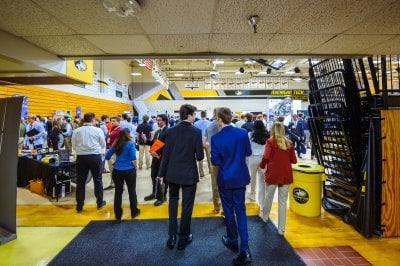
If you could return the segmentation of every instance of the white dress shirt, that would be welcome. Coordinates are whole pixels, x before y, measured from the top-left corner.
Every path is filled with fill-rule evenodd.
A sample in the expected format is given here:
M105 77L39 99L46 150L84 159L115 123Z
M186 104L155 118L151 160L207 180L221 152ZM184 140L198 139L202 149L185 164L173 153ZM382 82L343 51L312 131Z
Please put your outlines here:
M72 136L71 140L73 149L75 150L77 155L103 154L104 154L105 150L106 144L103 131L99 128L96 127L89 123L85 123L80 127L74 130Z

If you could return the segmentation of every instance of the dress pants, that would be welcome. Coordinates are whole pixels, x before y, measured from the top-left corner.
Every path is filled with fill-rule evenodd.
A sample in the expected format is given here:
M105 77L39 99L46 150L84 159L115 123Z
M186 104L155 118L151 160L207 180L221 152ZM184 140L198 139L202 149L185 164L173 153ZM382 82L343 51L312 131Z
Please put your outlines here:
M112 174L113 170L114 163L116 159L116 155L115 153L111 156L110 160L107 160L107 164L110 172L111 172ZM109 186L115 186L113 179L112 177L110 180Z
M136 214L138 210L137 206L138 202L137 203L136 184L136 169L120 170L114 169L112 173L112 178L115 184L114 205L114 212L117 219L121 218L123 211L121 207L124 182L127 184L127 188L129 197L131 213L131 217Z
M259 206L263 206L263 203L265 195L265 188L264 175L261 168L260 169L259 165L262 159L262 155L251 155L248 159L248 166L250 173L251 178L250 187L250 198L255 199L257 193L257 202Z
M266 184L266 196L264 201L263 212L263 219L265 220L269 219L269 215L270 213L273 200L275 191L278 186L278 230L283 232L284 230L285 232L286 217L287 205L288 194L290 185L289 184L285 185L282 185Z
M219 193L218 188L217 180L218 176L218 167L213 165L211 167L211 176L212 194L212 198L215 211L216 210L220 210L221 206Z
M100 154L92 154L90 155L77 155L76 163L77 177L76 199L77 203L77 208L80 209L83 207L85 198L85 189L88 172L91 171L93 177L94 187L94 191L96 198L97 204L101 204L103 200L102 170L102 160Z
M146 168L150 168L151 166L150 157L151 157L149 152L150 146L146 145L139 145L139 159L138 157L139 165L138 164L140 170L141 169L143 165L143 157L144 155L145 159Z
M225 216L226 225L227 229L227 235L229 243L233 244L238 243L238 234L240 237L240 252L247 251L249 250L248 239L247 219L246 215L245 196L246 188L230 189L226 189L219 187L222 205Z
M178 234L177 215L178 210L179 192L180 188L182 188L182 202L181 219L179 233L179 237L184 239L188 237L191 231L191 221L194 202L197 184L189 185L182 185L173 183L169 183L169 235L174 235Z
M204 148L204 152L206 156L207 160L207 163L209 172L210 174L212 170L211 169L210 152L208 147L206 148ZM204 173L203 167L203 163L204 159L200 161L198 161L199 176L200 175L202 178L205 174Z

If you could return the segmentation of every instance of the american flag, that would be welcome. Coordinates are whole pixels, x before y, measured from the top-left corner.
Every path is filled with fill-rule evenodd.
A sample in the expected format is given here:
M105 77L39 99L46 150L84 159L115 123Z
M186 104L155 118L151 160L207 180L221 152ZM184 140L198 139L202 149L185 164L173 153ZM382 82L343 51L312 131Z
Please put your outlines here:
M147 70L152 70L152 60L150 59L144 59L143 62L145 64L145 68L149 69Z

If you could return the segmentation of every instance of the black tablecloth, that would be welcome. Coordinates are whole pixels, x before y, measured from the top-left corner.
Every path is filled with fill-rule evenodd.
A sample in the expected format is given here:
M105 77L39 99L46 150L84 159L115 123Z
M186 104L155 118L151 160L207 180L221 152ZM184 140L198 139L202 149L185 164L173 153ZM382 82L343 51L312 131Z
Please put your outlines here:
M17 176L17 187L24 187L29 185L29 181L35 179L42 179L44 184L45 192L48 196L52 196L52 189L55 185L56 179L71 179L76 177L76 163L74 162L57 164L50 164L41 162L41 161L26 157L19 157L18 163Z

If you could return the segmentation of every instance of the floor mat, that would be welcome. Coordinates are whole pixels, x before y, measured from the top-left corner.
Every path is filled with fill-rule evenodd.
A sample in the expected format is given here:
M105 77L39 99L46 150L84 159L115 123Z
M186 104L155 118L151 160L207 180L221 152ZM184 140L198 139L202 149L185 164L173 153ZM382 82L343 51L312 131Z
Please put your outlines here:
M183 265L231 265L233 259L236 255L222 244L221 238L226 232L226 227L220 218L192 218L192 224L193 242L182 251L166 249L166 242L168 234L168 219L113 221L91 221L48 265ZM253 265L305 265L284 237L279 235L275 227L271 222L265 223L257 216L248 216L249 243L253 258Z

